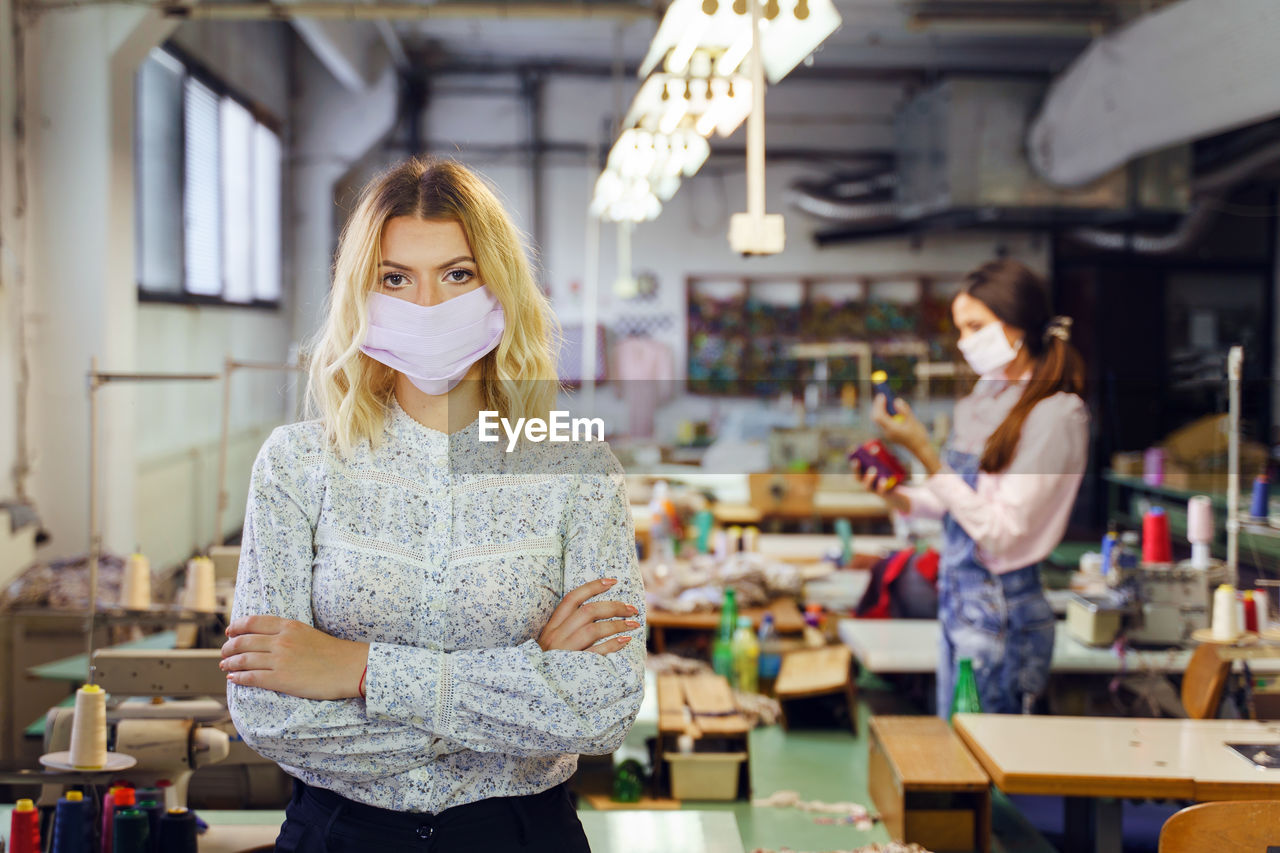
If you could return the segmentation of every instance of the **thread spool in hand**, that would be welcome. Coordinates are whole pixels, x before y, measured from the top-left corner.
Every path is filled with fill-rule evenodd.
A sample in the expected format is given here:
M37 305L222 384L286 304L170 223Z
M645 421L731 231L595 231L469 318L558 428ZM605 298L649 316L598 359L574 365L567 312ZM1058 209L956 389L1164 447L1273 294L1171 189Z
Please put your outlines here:
M1143 562L1151 564L1160 564L1172 562L1171 537L1168 518L1163 509L1159 507L1154 507L1147 512L1143 519Z
M1234 586L1227 584L1222 584L1215 590L1213 601L1212 635L1215 640L1226 642L1233 642L1241 635L1240 612Z
M70 764L78 770L103 769L107 760L107 740L105 706L106 692L97 684L87 684L77 690L71 733Z
M194 814L185 808L172 808L161 818L158 841L158 850L168 853L197 853L197 826Z
M206 557L196 557L188 561L185 598L184 604L189 608L201 612L216 612L215 569L212 560Z
M874 371L871 375L874 394L885 396L885 405L886 413L891 417L898 419L903 418L897 411L895 404L895 396L889 383L886 371Z
M148 558L140 553L136 553L130 556L125 568L121 594L121 605L127 609L141 610L150 608L152 601L151 578L151 568Z

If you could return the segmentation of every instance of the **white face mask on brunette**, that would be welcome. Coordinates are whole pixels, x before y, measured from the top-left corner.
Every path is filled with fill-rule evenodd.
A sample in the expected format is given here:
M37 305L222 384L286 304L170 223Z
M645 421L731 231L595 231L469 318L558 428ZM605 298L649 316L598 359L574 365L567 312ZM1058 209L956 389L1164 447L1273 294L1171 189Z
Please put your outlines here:
M972 370L980 377L987 378L1006 367L1013 361L1021 347L1021 341L1015 346L1010 345L1002 323L998 321L992 321L976 332L958 342L959 349Z

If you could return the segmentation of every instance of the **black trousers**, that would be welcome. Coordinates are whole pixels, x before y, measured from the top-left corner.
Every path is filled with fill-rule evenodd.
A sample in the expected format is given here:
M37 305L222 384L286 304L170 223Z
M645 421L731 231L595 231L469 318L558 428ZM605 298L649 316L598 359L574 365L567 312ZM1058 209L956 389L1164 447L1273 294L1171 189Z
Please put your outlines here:
M355 802L326 789L309 786L295 779L293 796L285 811L286 817L275 845L279 853L496 853L591 853L584 831L570 800L566 783L541 793L524 796L491 798L451 808L435 814L392 811Z

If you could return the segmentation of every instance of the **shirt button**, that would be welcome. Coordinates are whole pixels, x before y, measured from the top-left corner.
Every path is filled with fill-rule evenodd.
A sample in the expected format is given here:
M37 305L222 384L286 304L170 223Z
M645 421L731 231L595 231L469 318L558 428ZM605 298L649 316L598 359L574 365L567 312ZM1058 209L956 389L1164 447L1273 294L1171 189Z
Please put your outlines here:
M442 468L446 466L448 462L448 457L444 455L435 455L430 458L430 463L435 467Z
M420 839L426 840L431 838L434 834L434 826L424 824L419 826L417 830L417 834Z

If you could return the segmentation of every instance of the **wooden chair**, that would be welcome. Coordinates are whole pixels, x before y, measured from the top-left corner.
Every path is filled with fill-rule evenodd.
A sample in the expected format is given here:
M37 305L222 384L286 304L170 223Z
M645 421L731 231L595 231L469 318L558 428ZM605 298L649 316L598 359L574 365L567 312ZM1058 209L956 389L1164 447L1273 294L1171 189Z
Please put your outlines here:
M1186 808L1172 816L1163 827L1159 840L1159 853L1205 853L1209 851L1232 851L1236 853L1265 853L1280 846L1280 799L1261 801L1232 801L1205 803Z
M1218 645L1213 643L1202 643L1194 651L1183 677L1181 691L1182 704L1188 717L1195 719L1207 719L1216 717L1232 662L1221 658L1218 653Z

